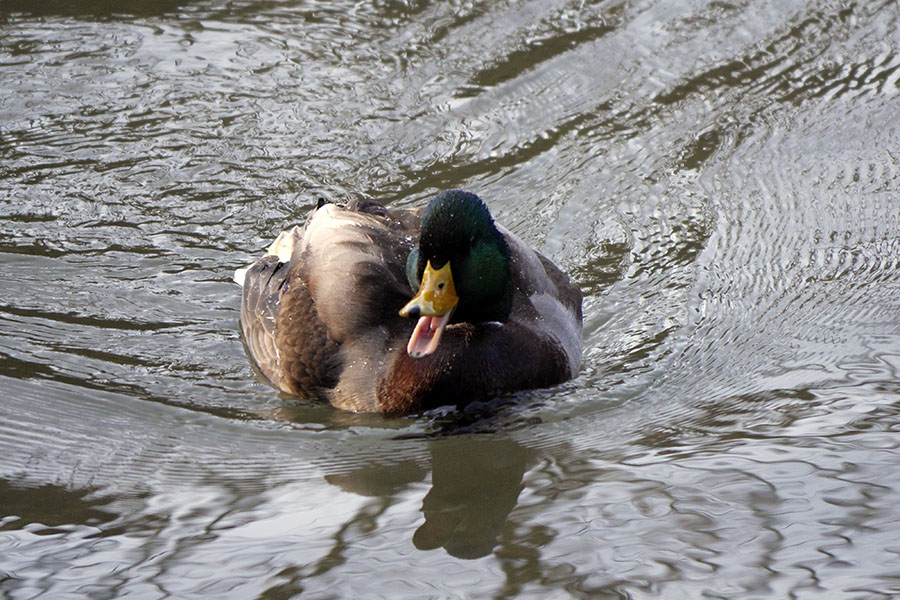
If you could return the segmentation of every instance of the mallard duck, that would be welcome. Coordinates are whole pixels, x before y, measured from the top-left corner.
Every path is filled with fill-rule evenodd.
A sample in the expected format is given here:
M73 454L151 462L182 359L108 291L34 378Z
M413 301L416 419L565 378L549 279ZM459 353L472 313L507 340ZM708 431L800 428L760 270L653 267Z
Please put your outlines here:
M475 194L456 190L440 193L423 209L389 209L375 202L357 202L342 206L320 200L303 225L281 233L262 258L234 275L242 289L241 324L245 345L259 372L275 387L290 394L325 399L339 409L400 415L448 404L460 405L514 391L551 386L574 377L581 361L582 293L553 263L494 221L485 203Z

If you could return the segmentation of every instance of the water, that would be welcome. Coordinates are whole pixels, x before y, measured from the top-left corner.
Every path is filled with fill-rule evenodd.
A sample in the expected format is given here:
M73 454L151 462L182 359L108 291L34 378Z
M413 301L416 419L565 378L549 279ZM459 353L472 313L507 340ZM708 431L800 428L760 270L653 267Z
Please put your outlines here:
M518 1L514 2L78 2L8 0L0 6L0 589L3 598L857 598L900 597L900 483L900 192L900 10L895 2ZM501 221L572 274L585 292L585 355L581 375L568 384L470 408L389 420L282 397L255 380L238 336L239 292L229 278L287 225L300 221L319 196L416 206L449 186L482 194Z

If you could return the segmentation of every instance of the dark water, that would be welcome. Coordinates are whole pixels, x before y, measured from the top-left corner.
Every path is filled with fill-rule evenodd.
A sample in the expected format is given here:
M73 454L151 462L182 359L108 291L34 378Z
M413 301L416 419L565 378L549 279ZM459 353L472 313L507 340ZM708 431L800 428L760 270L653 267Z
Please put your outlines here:
M895 1L715 1L253 2L5 0L0 12L0 598L884 598L900 596L900 9ZM239 294L229 277L322 196L413 205L450 186L472 189L490 201L496 217L573 275L585 291L585 355L581 376L567 385L473 408L388 421L282 397L255 380L237 334Z

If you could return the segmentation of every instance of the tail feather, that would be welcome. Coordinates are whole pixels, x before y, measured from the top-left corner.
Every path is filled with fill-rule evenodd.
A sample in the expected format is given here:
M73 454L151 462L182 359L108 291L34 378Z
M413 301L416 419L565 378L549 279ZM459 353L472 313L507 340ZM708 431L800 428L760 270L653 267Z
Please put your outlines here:
M243 288L247 273L250 268L250 266L242 268L236 269L233 276L233 281Z

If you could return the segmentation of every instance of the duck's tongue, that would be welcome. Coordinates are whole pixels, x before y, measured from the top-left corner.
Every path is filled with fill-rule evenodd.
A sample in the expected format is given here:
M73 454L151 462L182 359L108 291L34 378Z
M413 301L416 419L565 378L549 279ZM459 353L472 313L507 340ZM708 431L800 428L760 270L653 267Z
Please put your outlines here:
M449 321L452 311L440 317L428 316L420 317L414 330L408 342L407 349L409 355L414 358L420 358L432 354L437 348L443 331Z

